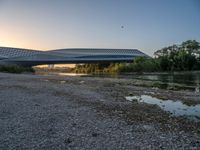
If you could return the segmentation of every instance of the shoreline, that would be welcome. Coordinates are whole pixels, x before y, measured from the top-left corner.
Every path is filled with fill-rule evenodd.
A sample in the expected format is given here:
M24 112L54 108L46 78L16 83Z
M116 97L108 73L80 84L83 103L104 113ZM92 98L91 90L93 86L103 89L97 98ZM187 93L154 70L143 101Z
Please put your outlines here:
M149 75L147 74L152 75L150 74L155 75L170 74L183 74L187 73L185 74L194 73L200 73L200 70L195 70L197 71L173 71L169 72L171 71L167 72L140 72L142 73L140 74ZM131 72L129 73L122 73L122 75L136 75L141 73L134 72Z
M45 76L25 74L14 74L0 73L0 117L1 115L0 124L0 148L6 149L19 147L27 149L38 148L68 148L77 149L81 148L85 149L92 148L109 148L114 149L153 148L151 149L160 148L169 149L173 148L177 149L188 148L198 149L200 145L200 122L196 122L182 117L175 117L164 111L155 105L151 105L143 103L138 103L127 101L124 96L135 95L142 95L146 94L164 99L179 100L193 105L200 104L200 93L182 90L176 91L171 90L157 89L150 87L143 87L142 84L136 84L137 80L129 79L119 79L91 77L81 77Z

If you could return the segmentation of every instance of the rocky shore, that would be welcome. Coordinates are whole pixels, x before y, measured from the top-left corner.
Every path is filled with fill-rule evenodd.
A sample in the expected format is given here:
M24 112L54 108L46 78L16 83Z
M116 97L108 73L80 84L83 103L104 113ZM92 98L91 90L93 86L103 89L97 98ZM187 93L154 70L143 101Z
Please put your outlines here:
M124 96L133 95L141 95L146 94L166 99L177 100L181 100L185 103L194 104L200 104L200 93L196 93L191 91L181 90L177 91L160 89L149 86L142 86L137 80L127 79L96 78L92 77L72 77L46 76L19 74L14 74L0 73L0 149L200 149L200 122L196 121L190 120L182 116L178 117L173 116L169 113L162 110L157 105L152 105L127 101Z

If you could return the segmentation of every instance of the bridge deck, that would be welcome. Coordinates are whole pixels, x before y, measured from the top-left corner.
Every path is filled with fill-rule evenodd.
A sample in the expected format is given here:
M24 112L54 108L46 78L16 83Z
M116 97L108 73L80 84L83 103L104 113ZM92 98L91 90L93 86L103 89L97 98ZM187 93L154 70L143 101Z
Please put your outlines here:
M97 63L106 62L131 62L136 57L148 57L147 55L136 49L63 49L47 51L42 51L16 48L0 47L0 64L16 64L24 66L32 66L46 64L59 64L80 63L94 63L99 62Z

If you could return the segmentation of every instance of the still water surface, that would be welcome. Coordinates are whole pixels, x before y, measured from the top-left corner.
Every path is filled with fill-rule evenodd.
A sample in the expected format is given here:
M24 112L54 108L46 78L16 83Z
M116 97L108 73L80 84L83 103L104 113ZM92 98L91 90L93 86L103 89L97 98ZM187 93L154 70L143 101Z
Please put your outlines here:
M189 88L190 90L194 90L196 92L200 92L200 72L182 72L178 73L174 73L156 74L139 74L141 75L135 74L129 74L125 75L117 74L85 74L67 73L53 73L53 75L68 76L90 77L113 78L135 79L139 80L148 81L158 81L162 83L163 84L159 87L162 88L167 88L169 84L177 84L181 85L181 87L186 89ZM52 73L45 73L48 75L52 75Z
M161 88L165 88L164 89L168 87L168 84L178 84L182 85L182 87L186 89L190 87L191 87L191 89L197 92L199 92L200 90L200 72L182 72L180 73L174 73L156 74L143 74L139 75L135 74L130 75L88 75L91 76L105 77L118 78L122 78L135 79L147 81L158 81L162 83L162 84Z
M169 112L173 115L176 116L184 116L192 119L196 119L199 120L200 118L200 104L196 105L190 105L184 104L184 103L180 101L164 100L154 97L147 95L143 95L139 96L128 96L127 95L126 100L133 101L135 101L139 103L144 103L151 104L159 106L162 110Z

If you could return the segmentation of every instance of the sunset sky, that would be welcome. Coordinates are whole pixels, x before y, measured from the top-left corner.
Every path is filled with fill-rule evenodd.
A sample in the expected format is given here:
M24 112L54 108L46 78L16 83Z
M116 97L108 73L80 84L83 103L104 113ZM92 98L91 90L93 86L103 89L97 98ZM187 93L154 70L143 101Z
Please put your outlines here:
M152 55L154 51L168 45L176 44L189 39L200 41L200 0L0 0L0 46L5 46L36 49L45 50L60 48L137 48L150 55Z

